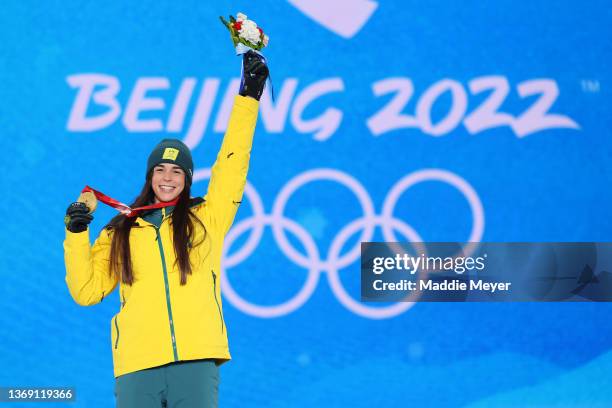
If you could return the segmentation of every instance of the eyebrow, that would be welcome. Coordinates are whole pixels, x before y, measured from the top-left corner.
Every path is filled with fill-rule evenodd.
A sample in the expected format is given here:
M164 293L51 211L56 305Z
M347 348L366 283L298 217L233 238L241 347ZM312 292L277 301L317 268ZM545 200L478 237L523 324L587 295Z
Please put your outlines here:
M170 168L172 169L178 169L182 170L183 169L179 166L175 165ZM155 166L156 168L159 167L163 168L165 167L161 164L159 164Z

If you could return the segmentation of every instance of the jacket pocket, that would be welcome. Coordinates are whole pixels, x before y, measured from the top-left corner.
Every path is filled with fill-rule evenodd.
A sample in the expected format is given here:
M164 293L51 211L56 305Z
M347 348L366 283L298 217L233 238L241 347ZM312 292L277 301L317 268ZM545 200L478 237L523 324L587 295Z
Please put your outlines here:
M114 323L116 334L115 343L114 348L117 349L119 340L119 329L117 316L115 316Z
M218 301L216 293L216 275L212 269L211 271L213 279L213 296L215 300L217 307L221 324L221 332L224 333L224 321L219 302Z

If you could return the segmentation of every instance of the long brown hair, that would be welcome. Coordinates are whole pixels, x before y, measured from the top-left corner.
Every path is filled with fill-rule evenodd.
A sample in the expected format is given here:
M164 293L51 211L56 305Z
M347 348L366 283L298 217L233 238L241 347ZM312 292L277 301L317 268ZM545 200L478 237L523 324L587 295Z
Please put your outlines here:
M205 226L190 209L190 193L191 181L186 178L184 187L174 208L171 215L171 220L173 236L173 243L175 254L175 266L177 263L180 271L180 285L186 285L187 275L192 274L192 266L189 260L189 251L199 245L205 240L207 232ZM110 257L110 273L115 275L125 284L132 285L134 280L129 241L130 231L136 221L136 217L128 217L123 214L117 214L104 228L113 229L113 234ZM152 179L153 169L147 175L146 180L138 197L129 206L133 208L147 205L153 203L155 195L152 186ZM194 243L195 230L196 222L204 229L204 237L199 241Z

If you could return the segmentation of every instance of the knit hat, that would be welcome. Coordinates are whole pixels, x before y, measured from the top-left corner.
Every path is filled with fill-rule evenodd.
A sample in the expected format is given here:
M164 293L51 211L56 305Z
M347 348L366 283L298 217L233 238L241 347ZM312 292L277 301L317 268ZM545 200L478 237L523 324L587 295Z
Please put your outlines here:
M153 150L149 156L147 163L147 169L145 174L147 174L157 165L161 163L169 163L176 164L184 170L186 179L191 183L193 172L193 162L191 153L187 145L177 139L163 139Z

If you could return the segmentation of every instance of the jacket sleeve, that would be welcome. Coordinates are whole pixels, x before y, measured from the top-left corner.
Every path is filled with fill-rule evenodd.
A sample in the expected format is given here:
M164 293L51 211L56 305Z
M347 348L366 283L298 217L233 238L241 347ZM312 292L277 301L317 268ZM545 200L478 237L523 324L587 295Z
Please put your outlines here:
M90 248L89 230L79 233L72 233L66 229L66 237L63 245L66 270L66 281L70 294L77 304L84 306L94 305L102 301L104 297L111 293L117 285L118 281L114 274L109 277L110 263L111 233L104 228L100 234L94 245Z
M205 199L204 212L208 222L213 224L221 235L225 236L232 224L238 208L241 202L246 182L253 139L258 113L259 102L252 98L236 95L229 122L221 147L211 171L211 175Z

